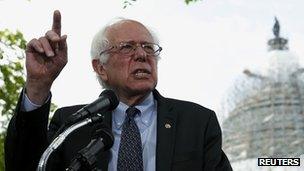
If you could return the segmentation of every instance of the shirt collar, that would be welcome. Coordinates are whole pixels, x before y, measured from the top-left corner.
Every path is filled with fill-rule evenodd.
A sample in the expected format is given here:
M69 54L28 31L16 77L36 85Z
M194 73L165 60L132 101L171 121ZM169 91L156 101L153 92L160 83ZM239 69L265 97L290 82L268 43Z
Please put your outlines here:
M140 114L135 117L135 118L139 117L139 121L143 123L142 124L148 127L151 123L151 117L153 113L154 112L148 112L153 110L150 109L153 109L154 105L154 99L152 91L147 98L142 102L134 107L135 107L140 110ZM119 102L119 104L115 110L113 110L112 115L112 116L114 120L114 124L117 129L121 129L123 123L126 116L126 110L130 107L122 102Z

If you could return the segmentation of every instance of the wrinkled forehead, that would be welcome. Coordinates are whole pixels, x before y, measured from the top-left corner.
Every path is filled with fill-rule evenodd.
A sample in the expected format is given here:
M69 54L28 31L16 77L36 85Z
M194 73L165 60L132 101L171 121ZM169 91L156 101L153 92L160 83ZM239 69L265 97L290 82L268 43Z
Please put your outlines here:
M142 24L136 21L132 20L123 20L109 26L106 30L106 36L109 42L115 44L115 43L124 42L134 41L135 42L150 42L154 43L153 38L151 34L147 28Z

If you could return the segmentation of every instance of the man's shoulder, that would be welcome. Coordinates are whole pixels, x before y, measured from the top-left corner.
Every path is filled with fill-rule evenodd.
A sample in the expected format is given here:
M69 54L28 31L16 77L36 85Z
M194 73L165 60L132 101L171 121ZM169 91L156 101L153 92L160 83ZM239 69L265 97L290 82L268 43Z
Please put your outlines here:
M78 110L85 106L87 104L78 104L76 105L66 106L58 108L57 111L73 111Z
M195 118L199 120L209 120L209 118L216 115L214 111L201 105L194 102L178 99L159 96L158 99L158 104L162 106L166 106L166 108L168 108L173 112L174 112L178 113L180 117L184 118L185 117L188 119L195 119Z
M61 107L56 110L53 116L54 117L59 119L60 118L62 120L64 120L69 116L75 113L86 105L87 104L77 104L79 105L74 105Z
M209 115L214 113L214 111L208 108L194 102L183 100L171 98L166 98L167 102L171 105L172 108L179 111L184 112L195 114L207 114Z
M85 106L87 104L77 104L79 105L74 105L61 107L56 110L56 112L74 112L75 110L75 112Z
M194 102L176 99L170 98L164 98L161 105L165 105L165 106L169 107L168 114L169 115L176 116L177 121L177 125L181 128L187 127L187 129L191 129L188 127L195 129L191 132L195 132L197 130L205 130L208 126L210 122L210 120L215 119L217 118L215 113L214 111Z

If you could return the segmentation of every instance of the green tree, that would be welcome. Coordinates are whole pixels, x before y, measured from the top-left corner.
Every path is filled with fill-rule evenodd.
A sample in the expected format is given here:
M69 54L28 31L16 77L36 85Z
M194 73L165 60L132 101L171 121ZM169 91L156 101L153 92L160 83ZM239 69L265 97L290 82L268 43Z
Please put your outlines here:
M192 2L201 1L199 0L184 0L187 5Z
M13 33L6 29L6 30L0 32L0 60L1 58L0 67L0 113L2 118L1 121L1 129L5 128L7 124L6 123L13 113L14 108L16 105L19 94L20 88L25 84L23 67L22 65L24 57L24 50L26 46L26 42L21 32L17 31L16 33Z
M4 141L5 135L6 134L2 133L0 135L0 170L2 171L6 170L4 168Z
M124 9L131 5L138 0L123 0L123 4L124 6L123 7ZM200 0L184 0L184 1L187 5L192 2L202 1Z

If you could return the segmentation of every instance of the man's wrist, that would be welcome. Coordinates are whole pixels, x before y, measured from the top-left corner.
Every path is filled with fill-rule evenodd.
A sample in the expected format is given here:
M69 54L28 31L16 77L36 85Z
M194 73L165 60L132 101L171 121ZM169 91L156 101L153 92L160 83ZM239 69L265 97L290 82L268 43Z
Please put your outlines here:
M45 84L38 80L36 81L31 81L27 80L25 88L25 92L29 100L34 104L39 105L43 105L49 96L50 92L51 84Z

